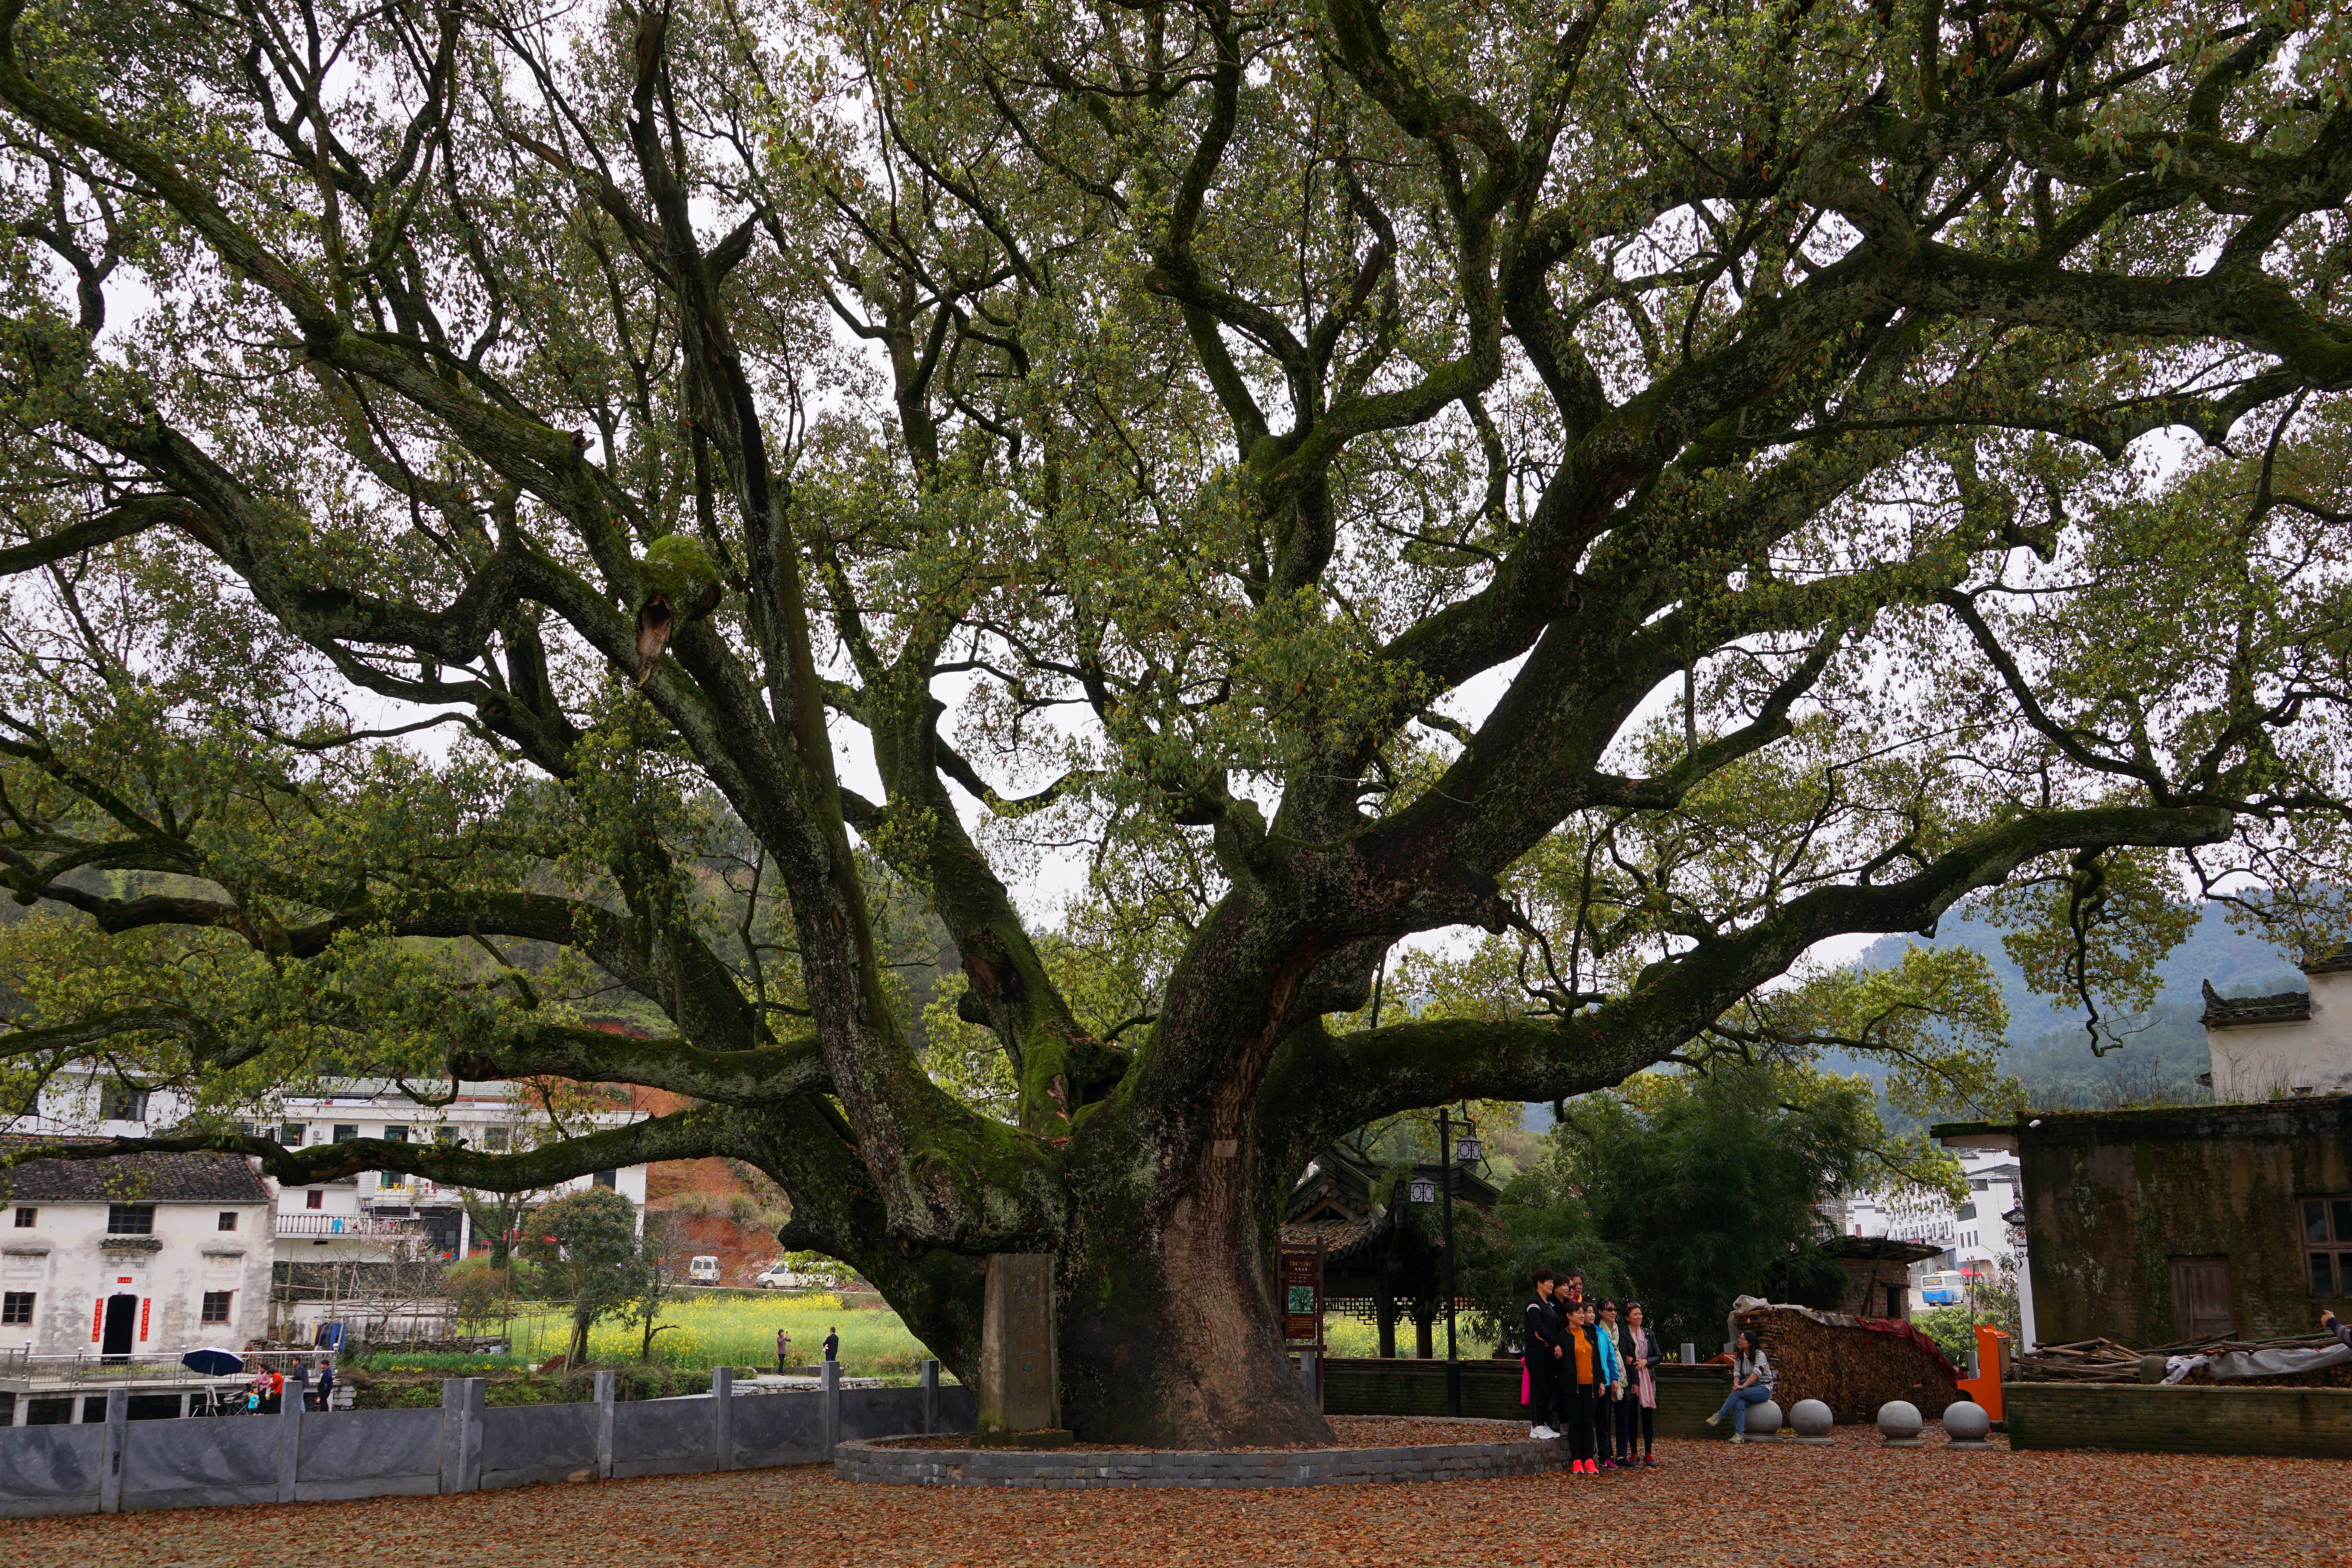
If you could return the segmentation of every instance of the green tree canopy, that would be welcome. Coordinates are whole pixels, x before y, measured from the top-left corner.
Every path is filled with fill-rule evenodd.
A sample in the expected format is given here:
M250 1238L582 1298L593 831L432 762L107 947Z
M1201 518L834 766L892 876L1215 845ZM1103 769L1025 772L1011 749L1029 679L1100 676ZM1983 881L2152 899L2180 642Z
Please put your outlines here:
M1950 1158L1918 1139L1890 1139L1875 1113L1875 1088L1864 1079L1779 1067L1746 1068L1726 1062L1706 1072L1644 1072L1611 1091L1579 1100L1552 1136L1538 1185L1578 1207L1612 1264L1605 1288L1639 1298L1664 1342L1693 1341L1708 1355L1721 1344L1724 1316L1740 1294L1820 1307L1836 1306L1851 1279L1826 1251L1819 1205L1840 1191L1953 1184L1958 1173Z
M1388 5L1380 0L592 3L562 12L406 0L0 0L0 875L33 913L0 946L17 1004L0 1089L19 1107L60 1072L188 1088L199 1110L151 1146L239 1148L289 1182L383 1167L482 1190L527 1189L633 1161L724 1154L771 1173L794 1205L784 1242L850 1259L959 1373L971 1373L987 1253L1059 1255L1066 1412L1087 1436L1284 1442L1326 1430L1284 1367L1268 1286L1279 1202L1312 1153L1349 1130L1453 1099L1559 1100L1671 1058L1905 1047L1966 977L1775 988L1826 939L1930 928L1958 899L1998 889L2053 993L2132 997L2181 880L2262 882L2260 914L2298 939L2336 934L2343 863L2347 223L2352 126L2341 10L2247 0ZM289 1148L237 1129L289 1089L359 1070L420 1086L545 1076L667 1090L684 1108L504 1152L419 1142ZM864 851L938 916L964 977L941 1074L991 1098L975 1108L933 1079L900 1005ZM1009 889L1051 847L1086 854L1118 963L1047 952ZM1489 932L1444 1005L1362 1016L1383 957L1408 936ZM616 994L658 1026L645 1038L583 1026Z
M545 1269L568 1299L572 1329L565 1354L573 1365L585 1359L589 1331L598 1319L625 1310L646 1294L647 1263L639 1245L636 1206L614 1190L594 1186L551 1200L523 1220L524 1255Z

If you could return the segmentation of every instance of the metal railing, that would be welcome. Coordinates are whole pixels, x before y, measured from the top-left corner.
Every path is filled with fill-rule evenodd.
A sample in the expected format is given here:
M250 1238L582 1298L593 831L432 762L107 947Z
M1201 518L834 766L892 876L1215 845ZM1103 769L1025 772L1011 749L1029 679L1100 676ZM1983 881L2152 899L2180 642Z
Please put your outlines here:
M112 1356L93 1352L35 1354L28 1346L0 1349L0 1382L98 1384L130 1382L206 1385L248 1378L264 1365L289 1373L297 1363L315 1365L330 1358L327 1352L312 1350L238 1352L246 1371L223 1377L195 1373L180 1363L179 1353L143 1352Z
M370 1215L333 1215L299 1211L278 1213L274 1218L274 1234L280 1237L393 1237L416 1234L415 1221L382 1219Z

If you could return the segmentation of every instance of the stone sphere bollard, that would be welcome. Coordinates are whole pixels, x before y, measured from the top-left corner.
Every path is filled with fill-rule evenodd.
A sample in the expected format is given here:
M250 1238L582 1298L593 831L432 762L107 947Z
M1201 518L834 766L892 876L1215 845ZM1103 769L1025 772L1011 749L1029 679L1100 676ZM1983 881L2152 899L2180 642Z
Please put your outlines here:
M1748 1406L1746 1415L1746 1432L1749 1441L1763 1440L1776 1441L1783 1421L1783 1412L1777 1402L1769 1399Z
M1833 1413L1824 1402L1810 1398L1797 1402L1789 1414L1789 1423L1797 1434L1796 1441L1802 1444L1825 1445L1832 1442L1829 1435L1833 1424Z
M1877 1414L1876 1424L1886 1447L1917 1447L1925 1421L1918 1408L1909 1402L1897 1400L1882 1405Z
M1973 1449L1987 1448L1990 1424L1989 1413L1980 1405L1966 1399L1952 1403L1943 1413L1942 1422L1951 1447Z

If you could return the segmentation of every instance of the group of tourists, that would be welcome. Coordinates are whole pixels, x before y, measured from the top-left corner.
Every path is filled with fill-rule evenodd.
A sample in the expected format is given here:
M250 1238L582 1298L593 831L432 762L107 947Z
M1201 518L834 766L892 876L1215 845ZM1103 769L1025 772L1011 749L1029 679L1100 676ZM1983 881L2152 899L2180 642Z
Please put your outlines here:
M1581 1274L1540 1268L1534 1273L1535 1298L1526 1306L1523 1401L1530 1409L1531 1436L1567 1440L1573 1473L1581 1475L1654 1466L1655 1375L1662 1353L1639 1301L1586 1300Z
M335 1383L335 1370L331 1359L321 1363L315 1389L311 1387L309 1365L298 1361L289 1378L285 1373L265 1365L257 1367L243 1398L243 1407L247 1414L280 1414L289 1387L298 1402L306 1409L331 1409Z

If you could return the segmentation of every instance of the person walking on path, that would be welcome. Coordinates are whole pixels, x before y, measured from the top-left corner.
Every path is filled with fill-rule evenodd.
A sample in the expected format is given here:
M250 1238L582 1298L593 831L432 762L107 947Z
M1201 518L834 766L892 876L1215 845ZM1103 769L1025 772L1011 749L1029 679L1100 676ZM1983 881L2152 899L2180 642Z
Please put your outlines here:
M321 1411L331 1409L335 1380L335 1370L333 1361L330 1358L321 1364L319 1381L319 1407Z
M1566 1344L1561 1361L1564 1400L1572 1474L1598 1474L1593 1454L1597 1394L1600 1387L1601 1358L1591 1328L1591 1308L1579 1301L1569 1306L1566 1323Z
M788 1373L791 1343L791 1335L788 1328L779 1328L776 1338L777 1370L780 1376Z
M836 1328L829 1325L827 1334L822 1344L822 1359L828 1363L836 1361L839 1342Z
M1727 1413L1733 1420L1732 1441L1744 1442L1745 1419L1748 1406L1770 1400L1775 1373L1768 1356L1757 1342L1752 1330L1742 1329L1736 1340L1733 1390L1722 1407L1705 1420L1708 1426L1717 1426Z
M1549 1440L1561 1436L1549 1424L1559 1376L1557 1367L1560 1348L1553 1306L1554 1275L1549 1268L1538 1268L1533 1274L1534 1296L1524 1310L1524 1400L1530 1413L1530 1437Z
M1656 1393L1655 1367L1660 1363L1660 1350L1655 1336L1644 1326L1645 1310L1638 1301L1629 1301L1624 1308L1620 1343L1621 1358L1627 1368L1628 1383L1625 1397L1619 1402L1619 1442L1623 1466L1655 1467L1654 1452ZM1638 1430L1641 1447L1638 1460L1634 1458L1633 1444Z
M1594 1415L1598 1470L1614 1471L1623 1452L1616 1446L1617 1407L1622 1401L1625 1375L1617 1343L1617 1306L1613 1300L1602 1299L1597 1305L1597 1319L1592 1331L1601 1366Z

